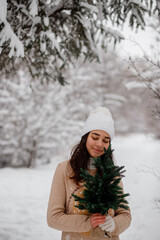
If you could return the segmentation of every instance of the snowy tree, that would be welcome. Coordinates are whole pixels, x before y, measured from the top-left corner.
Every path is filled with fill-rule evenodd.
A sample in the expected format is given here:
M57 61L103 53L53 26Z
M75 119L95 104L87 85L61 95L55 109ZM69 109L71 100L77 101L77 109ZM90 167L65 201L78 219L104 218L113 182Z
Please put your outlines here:
M152 132L156 138L160 139L160 36L160 29L159 20L155 17L150 19L148 23L148 28L152 30L153 37L152 44L150 47L151 52L144 50L142 46L138 44L139 48L140 48L142 53L142 57L130 57L129 61L131 70L134 78L135 79L128 84L128 88L133 89L141 89L148 93L148 97L147 101L150 105L150 109L152 113L152 118L150 118L150 125ZM158 182L160 179L160 165L155 166L155 164L153 161L152 166L148 166L144 165L142 168L138 167L140 172L150 173L156 177ZM158 210L160 208L160 197L155 191L155 204Z
M145 89L141 88L134 88L130 89L130 85L131 79L135 80L135 76L133 79L133 74L128 67L128 63L119 56L113 51L108 51L107 55L102 54L101 64L93 63L83 63L78 61L77 67L73 68L67 76L67 79L70 79L71 84L65 87L67 91L71 91L70 92L67 97L67 102L70 102L71 105L74 97L77 103L77 107L75 104L75 110L74 114L77 114L79 119L82 119L82 123L86 118L88 113L93 107L101 105L109 107L113 114L115 120L116 134L123 134L136 132L147 133L158 133L157 129L158 125L158 120L153 118L151 108L153 104L151 106L151 99L148 98L149 91Z
M38 87L39 83L34 82L31 89L29 81L28 82L23 73L18 73L21 75L18 81L13 81L9 79L0 81L0 137L1 135L0 144L0 167L7 166L7 165L17 167L34 167L35 165L50 162L53 154L56 150L57 146L57 139L56 128L60 129L59 124L64 125L63 119L60 114L56 114L57 110L62 107L63 101L59 92L59 85L53 89L53 86L43 86L42 88Z
M143 61L143 64L137 64L137 62L134 62L132 59L132 65L134 68L136 76L138 80L137 86L135 87L142 87L150 89L152 93L152 98L154 102L154 107L153 111L154 115L157 119L160 119L160 69L159 60L155 58L153 59L152 60L149 56L145 56L143 57L145 58L140 60ZM136 84L132 83L134 87L136 86L134 85Z
M155 134L158 138L160 137L159 133L160 129L159 125L160 115L160 60L159 62L160 56L160 37L159 39L160 33L159 21L157 18L153 18L149 20L148 26L151 30L152 28L152 33L154 37L153 39L153 43L150 47L151 49L151 53L147 53L149 52L143 50L143 46L139 46L142 52L142 57L130 57L129 61L131 70L135 81L131 81L128 86L130 89L133 88L146 89L146 90L149 94L150 104L151 104L150 108L152 109L153 117L155 119L157 119L157 126Z
M66 83L62 73L68 68L70 63L74 63L75 59L81 56L85 59L93 60L99 58L98 46L106 50L109 41L113 40L115 43L124 38L117 28L122 27L124 23L128 23L132 28L145 27L145 20L144 15L156 13L160 16L160 0L157 0L154 4L152 0L143 1L137 0L108 0L110 1L102 0L58 0L54 1L48 0L47 1L41 0L16 0L14 1L0 0L0 62L1 76L6 76L11 74L16 76L18 68L27 69L32 78L39 78L41 82L57 80L62 84Z
M56 158L56 155L64 155L64 159L68 158L70 153L70 149L80 140L81 128L90 110L99 105L108 107L111 111L115 120L116 134L123 134L137 132L144 132L144 129L153 116L148 114L148 93L135 89L128 90L126 87L130 82L131 73L127 68L126 63L112 51L108 51L107 55L101 53L101 65L94 62L90 63L85 63L79 59L77 63L67 72L65 76L70 82L70 84L66 84L65 88L58 83L52 83L39 85L39 81L29 81L27 73L22 72L18 72L19 78L15 79L1 79L0 85L0 166L32 166L52 161L52 157ZM152 127L156 127L156 123L152 121ZM150 132L153 130L150 126L148 128ZM159 132L155 128L153 132Z
M80 129L91 108L98 105L105 105L115 107L122 105L125 99L117 93L113 94L114 92L111 88L113 79L119 79L119 85L121 80L117 77L121 68L117 58L110 52L109 62L104 57L104 63L99 66L93 63L87 65L80 61L76 65L80 67L70 69L65 77L70 79L71 84L67 84L65 88L57 83L53 84L52 83L39 86L38 81L30 82L26 73L18 72L19 76L16 80L1 80L0 85L0 129L1 133L0 148L0 158L1 166L33 166L40 163L46 163L52 160L53 154L61 154L67 146L72 146L79 141ZM107 61L107 66L105 63Z

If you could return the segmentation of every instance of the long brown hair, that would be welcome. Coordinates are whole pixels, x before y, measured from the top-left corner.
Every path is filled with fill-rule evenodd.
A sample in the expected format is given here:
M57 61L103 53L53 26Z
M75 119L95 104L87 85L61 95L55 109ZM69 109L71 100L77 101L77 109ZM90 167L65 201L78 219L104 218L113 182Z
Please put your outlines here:
M87 169L87 167L90 156L86 147L86 143L89 133L87 133L82 137L80 142L73 148L71 154L71 158L69 162L73 172L73 175L69 177L71 178L69 179L73 179L74 183L75 182L78 186L80 182L83 182L83 178L80 176L81 172L81 168L86 169ZM103 159L105 155L104 153L101 157ZM110 156L113 161L113 155ZM101 170L97 169L98 172Z
M87 169L88 161L90 157L89 153L88 152L86 147L86 143L89 133L86 133L81 139L81 140L78 145L75 146L72 151L71 154L70 164L73 171L73 175L69 177L71 178L69 179L73 179L76 184L78 184L83 181L82 177L80 175L81 171L80 170L81 168L86 169Z

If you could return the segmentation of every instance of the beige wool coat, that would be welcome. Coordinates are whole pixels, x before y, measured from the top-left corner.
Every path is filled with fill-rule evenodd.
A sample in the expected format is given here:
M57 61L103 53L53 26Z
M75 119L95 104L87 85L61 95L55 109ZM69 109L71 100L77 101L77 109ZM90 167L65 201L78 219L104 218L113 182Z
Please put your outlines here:
M86 210L80 210L74 207L75 204L73 196L72 198L72 193L81 196L83 191L83 184L80 188L75 184L73 180L69 179L69 176L71 176L72 170L68 160L63 162L59 163L56 169L53 179L49 200L47 212L47 222L50 227L58 230L62 231L62 240L104 240L102 239L109 240L119 240L119 235L126 230L129 226L131 222L131 215L130 210L127 210L120 208L116 211L112 210L112 216L115 222L115 230L111 234L111 238L105 235L105 232L98 227L92 229L90 220L90 216Z

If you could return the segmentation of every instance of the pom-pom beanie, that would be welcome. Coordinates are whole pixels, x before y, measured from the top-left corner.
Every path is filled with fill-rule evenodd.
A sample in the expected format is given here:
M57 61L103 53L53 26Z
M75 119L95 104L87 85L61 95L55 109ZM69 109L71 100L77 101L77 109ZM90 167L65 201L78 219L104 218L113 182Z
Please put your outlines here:
M83 128L82 129L81 136L83 136L87 133L93 130L102 130L106 132L110 135L110 136L112 140L115 134L114 127L114 121L112 117L111 113L108 108L102 107L99 106L91 111L87 119L84 124Z

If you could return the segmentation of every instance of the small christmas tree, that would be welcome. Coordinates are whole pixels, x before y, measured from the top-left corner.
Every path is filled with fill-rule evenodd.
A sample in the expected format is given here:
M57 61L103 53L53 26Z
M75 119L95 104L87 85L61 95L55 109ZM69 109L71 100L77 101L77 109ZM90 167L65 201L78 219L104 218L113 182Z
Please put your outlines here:
M123 170L124 166L119 167L114 165L112 158L112 154L113 150L111 150L111 144L106 151L104 148L105 153L102 157L94 158L95 163L94 164L97 169L95 176L90 175L88 171L84 169L81 169L81 175L84 181L84 186L85 188L83 192L83 197L80 197L74 194L72 194L75 200L79 202L79 204L74 206L82 210L87 209L89 213L100 213L103 215L108 214L109 209L117 210L120 207L128 210L127 202L124 198L130 195L128 193L123 195L123 190L119 185L121 178L125 176L122 174L126 171Z

